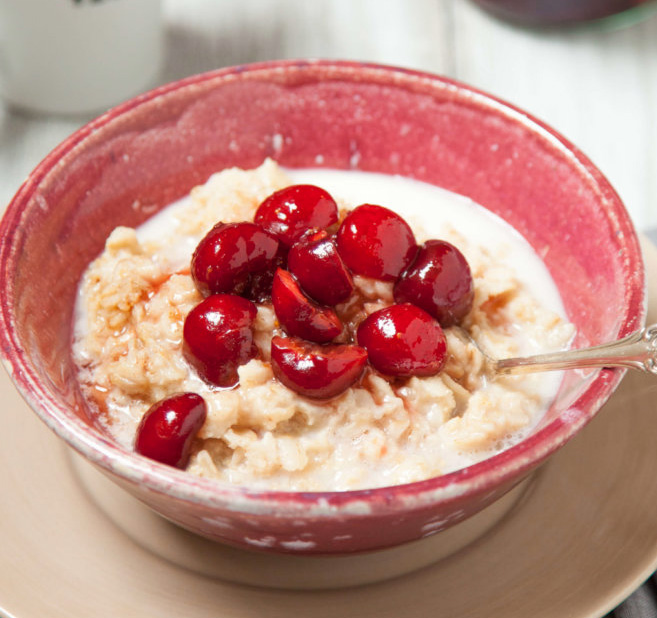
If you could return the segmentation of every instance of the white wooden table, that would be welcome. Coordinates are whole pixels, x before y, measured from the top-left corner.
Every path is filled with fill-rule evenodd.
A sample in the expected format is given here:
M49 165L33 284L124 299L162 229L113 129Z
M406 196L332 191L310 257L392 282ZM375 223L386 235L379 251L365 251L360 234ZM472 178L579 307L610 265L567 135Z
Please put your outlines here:
M585 29L543 32L524 30L496 20L465 0L164 0L166 35L166 59L159 83L218 67L270 59L316 57L361 60L398 65L434 72L458 79L518 105L563 133L593 160L618 190L639 230L657 227L657 64L657 16L622 30ZM52 148L89 118L71 118L32 116L0 107L0 211L29 172Z
M277 58L323 57L372 61L431 71L464 81L518 105L563 133L592 159L616 187L639 229L657 226L657 127L657 17L615 32L596 29L542 32L519 29L491 17L467 0L164 0L167 52L160 82L223 66ZM0 109L0 204L5 205L28 173L52 147L88 119L33 117Z

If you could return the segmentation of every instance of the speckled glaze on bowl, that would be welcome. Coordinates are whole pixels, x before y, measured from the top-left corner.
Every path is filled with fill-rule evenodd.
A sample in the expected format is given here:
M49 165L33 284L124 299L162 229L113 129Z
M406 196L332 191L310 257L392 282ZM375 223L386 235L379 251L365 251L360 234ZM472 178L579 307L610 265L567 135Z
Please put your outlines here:
M98 429L77 385L70 349L73 305L79 277L117 224L135 226L218 170L231 166L254 167L270 156L289 167L321 166L399 174L428 182L468 196L504 218L524 235L547 265L561 293L569 318L578 327L577 344L586 345L617 338L641 327L644 314L644 270L638 242L627 212L606 179L578 150L551 129L516 108L459 83L415 71L350 62L286 61L230 68L192 77L151 91L108 112L67 139L34 170L10 204L0 227L0 328L3 362L31 407L54 432L127 491L173 522L207 537L239 547L300 554L341 554L394 546L442 530L481 510L516 485L587 423L613 391L622 376L622 370L597 370L586 380L571 371L543 422L528 439L491 459L442 477L402 486L364 491L308 493L254 491L188 475L124 451Z

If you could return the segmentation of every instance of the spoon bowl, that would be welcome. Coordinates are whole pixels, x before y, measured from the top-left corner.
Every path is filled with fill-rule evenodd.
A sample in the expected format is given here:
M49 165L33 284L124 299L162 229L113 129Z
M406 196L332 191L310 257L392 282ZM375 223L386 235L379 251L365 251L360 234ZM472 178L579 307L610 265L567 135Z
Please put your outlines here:
M465 330L459 327L453 327L457 335L473 345L482 357L482 364L485 376L490 380L500 375L519 374L570 369L591 368L608 368L619 367L639 370L657 375L657 324L653 324L632 333L621 339L595 346L578 349L562 350L545 354L497 359L491 356L481 348L476 340Z

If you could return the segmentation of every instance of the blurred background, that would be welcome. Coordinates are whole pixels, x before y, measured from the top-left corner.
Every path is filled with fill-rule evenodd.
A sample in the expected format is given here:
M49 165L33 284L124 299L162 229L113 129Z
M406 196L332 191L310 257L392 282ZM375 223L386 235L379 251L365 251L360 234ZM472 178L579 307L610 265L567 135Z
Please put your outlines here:
M470 0L181 0L163 0L160 6L163 43L161 67L131 90L139 90L218 67L279 58L339 58L392 64L434 72L465 82L511 102L554 127L587 154L612 182L640 230L657 226L657 127L657 3L649 2L604 22L546 28L524 27L497 18ZM32 168L65 137L103 109L69 115L36 114L5 104L0 110L0 202L5 206ZM489 0L486 4L519 11L515 16L523 18L532 10L535 19L582 17L588 4L597 10L635 4L635 0ZM104 7L137 4L147 0L20 0L32 22L39 21L30 5L66 3L91 12ZM45 24L43 34L48 44L44 46L49 75L57 60L58 49L76 36ZM100 82L112 56L128 46L130 33L120 26L113 30L105 19L113 53L98 60L96 79ZM0 49L0 78L7 61L8 50ZM83 43L76 47L77 58L86 57ZM3 4L19 5L13 0L0 0L0 19ZM57 87L71 88L63 78Z

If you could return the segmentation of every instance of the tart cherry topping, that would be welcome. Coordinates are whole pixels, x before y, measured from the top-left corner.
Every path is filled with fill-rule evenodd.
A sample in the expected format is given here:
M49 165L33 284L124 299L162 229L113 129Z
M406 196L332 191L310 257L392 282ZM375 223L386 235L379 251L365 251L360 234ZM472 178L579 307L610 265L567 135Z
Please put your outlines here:
M219 223L212 228L195 249L191 264L191 274L198 289L204 296L220 293L229 293L236 294L258 301L267 299L275 268L284 264L285 252L277 238L254 223L241 222L239 223Z
M412 304L407 303L390 306L372 313L359 326L357 332L357 342L367 350L370 364L382 374L403 377L436 375L442 368L446 359L446 339L441 327L427 312Z
M161 400L150 407L141 420L136 433L135 446L136 452L164 464L180 468L185 468L189 460L191 448L195 437L205 421L207 414L206 403L202 397L194 393L180 393Z
M367 353L363 348L356 345L338 345L332 344L322 346L310 343L298 338L286 338L275 336L271 344L271 356L272 368L277 379L287 387L302 395L313 398L326 399L340 394L354 384L360 377L367 363Z
M469 265L461 252L448 242L440 240L429 240L420 247L416 259L400 277L394 287L394 298L397 303L410 302L422 308L438 320L444 328L460 321L471 310L474 294L473 282Z
M258 310L249 299L264 303L271 298L278 322L288 337L274 336L271 343L271 363L275 376L287 387L305 396L321 399L336 396L357 382L368 362L382 374L394 377L433 376L443 368L446 358L446 340L440 322L448 326L463 318L472 306L473 286L469 266L460 252L447 242L431 240L418 247L412 230L402 217L387 208L372 204L363 204L346 215L335 236L326 230L338 222L337 204L326 191L313 185L295 185L273 193L259 205L254 222L218 223L201 241L193 254L191 272L197 287L206 298L187 315L183 331L183 353L202 378L218 387L233 387L239 382L238 367L257 355L252 326ZM385 281L394 281L394 299L398 304L377 311L359 323L355 337L359 345L328 343L343 333L343 325L333 306L346 302L355 290L351 272Z
M337 242L338 250L345 263L354 273L386 281L393 281L413 260L416 250L416 241L411 229L402 217L390 210L378 205L364 204L351 211L343 221L337 233Z
M275 192L264 200L257 209L254 219L255 223L260 224L264 229L278 237L283 244L289 247L301 237L308 229L325 229L338 221L338 211L336 202L327 191L313 185L293 185Z
M257 309L254 303L241 297L227 294L216 294L205 299L189 312L185 320L183 330L183 352L188 361L207 382L222 387L232 387L238 383L237 368L252 359L257 354L257 348L253 340L252 325L256 317Z
M334 306L347 300L354 290L353 279L338 252L334 242L324 230L303 238L293 245L288 255L288 268L296 278L304 292L317 301L325 305Z
M329 342L342 332L342 323L333 309L319 305L304 295L294 277L287 271L278 268L274 276L272 291L272 301L276 315L282 327L289 335L301 337L307 340L320 343Z

